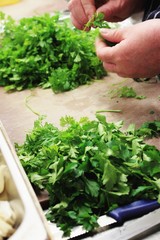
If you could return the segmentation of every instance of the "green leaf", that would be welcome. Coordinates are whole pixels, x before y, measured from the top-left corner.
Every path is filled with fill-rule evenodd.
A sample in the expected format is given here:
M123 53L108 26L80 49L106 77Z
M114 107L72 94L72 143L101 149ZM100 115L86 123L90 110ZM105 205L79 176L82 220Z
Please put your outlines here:
M99 195L99 191L100 189L99 185L96 181L90 180L86 178L84 179L85 181L85 189L86 193L92 196L93 197L97 197Z
M102 178L103 183L106 187L107 192L108 191L113 188L113 187L117 181L118 179L118 172L116 168L108 161L107 161L104 166L104 172Z

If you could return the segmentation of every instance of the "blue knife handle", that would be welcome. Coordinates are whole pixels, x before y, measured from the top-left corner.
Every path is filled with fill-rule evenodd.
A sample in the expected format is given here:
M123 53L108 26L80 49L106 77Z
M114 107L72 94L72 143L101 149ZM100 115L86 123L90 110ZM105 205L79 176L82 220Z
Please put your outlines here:
M140 217L160 207L160 204L155 200L139 200L130 204L120 207L117 208L107 213L109 214L106 214L113 218L119 223L122 223L128 220L135 218Z

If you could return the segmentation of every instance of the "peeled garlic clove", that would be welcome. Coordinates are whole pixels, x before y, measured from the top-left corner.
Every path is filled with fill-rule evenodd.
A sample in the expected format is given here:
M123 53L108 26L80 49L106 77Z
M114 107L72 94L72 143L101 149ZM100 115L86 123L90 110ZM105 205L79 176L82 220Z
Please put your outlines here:
M0 193L2 193L4 189L5 183L4 175L6 167L5 165L1 165L0 168Z
M11 207L9 202L7 201L0 201L0 219L2 219L9 224L14 225L15 221L16 221L16 217L14 212Z
M15 231L15 229L9 224L2 219L0 217L0 236L3 237L8 237L12 235Z

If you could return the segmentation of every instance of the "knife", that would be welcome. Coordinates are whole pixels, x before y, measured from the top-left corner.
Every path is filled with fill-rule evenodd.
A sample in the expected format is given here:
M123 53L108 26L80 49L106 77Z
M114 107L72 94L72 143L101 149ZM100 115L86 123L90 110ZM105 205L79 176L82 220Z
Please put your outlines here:
M133 202L130 204L120 207L117 208L109 212L108 215L114 219L119 223L121 224L125 222L126 220L130 220L134 218L140 217L160 207L160 203L159 203L155 200L139 200L134 202Z
M131 203L127 205L119 207L111 211L106 215L100 216L98 220L99 227L93 231L93 233L88 232L81 226L74 227L69 238L62 238L63 234L63 232L57 228L55 224L49 222L49 226L55 240L65 239L63 240L72 239L81 239L97 233L102 232L110 228L114 228L115 226L119 226L123 224L125 221L141 217L142 216L159 208L160 208L160 204L155 200L139 200Z

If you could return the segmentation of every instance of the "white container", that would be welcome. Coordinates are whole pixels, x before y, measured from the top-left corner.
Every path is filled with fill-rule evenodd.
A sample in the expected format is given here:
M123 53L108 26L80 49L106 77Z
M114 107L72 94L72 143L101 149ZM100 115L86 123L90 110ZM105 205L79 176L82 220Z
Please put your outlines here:
M40 205L38 200L26 175L23 168L20 163L15 151L11 144L3 126L0 121L0 162L6 165L8 169L9 179L11 181L7 181L6 191L7 191L8 198L10 205L16 214L16 230L14 234L8 239L10 240L49 240L53 239L50 232L49 233L48 224Z

